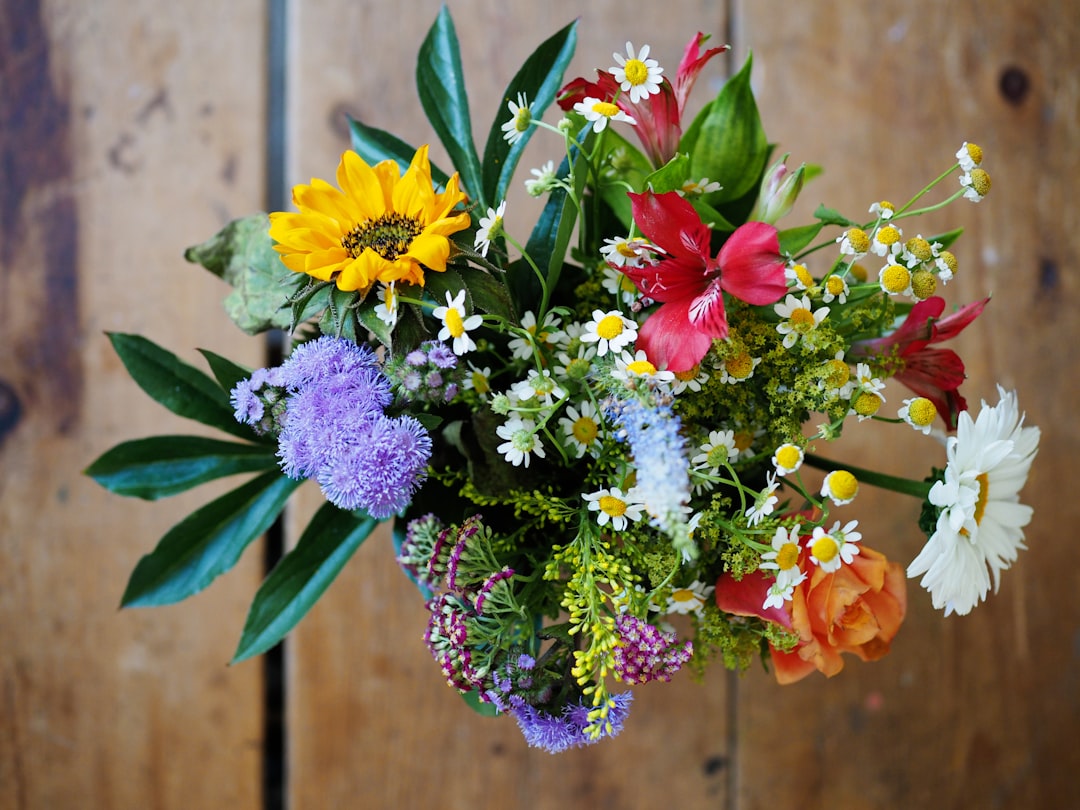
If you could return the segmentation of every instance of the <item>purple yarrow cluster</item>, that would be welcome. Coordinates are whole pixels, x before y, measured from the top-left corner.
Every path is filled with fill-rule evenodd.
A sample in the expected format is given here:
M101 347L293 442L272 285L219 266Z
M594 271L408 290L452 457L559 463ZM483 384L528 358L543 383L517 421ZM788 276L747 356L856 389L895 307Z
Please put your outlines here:
M622 614L616 621L616 630L620 639L614 650L614 668L618 678L629 685L643 684L655 680L670 681L672 675L691 659L693 650L692 642L688 640L680 645L674 632L665 632L647 622L627 614Z
M384 370L396 392L409 401L440 404L452 401L458 394L463 372L458 367L458 358L450 347L440 341L425 341L404 356L390 360Z
M551 714L540 708L525 703L512 710L524 737L529 745L554 753L595 743L602 739L615 736L622 730L632 699L632 693L626 692L611 696L612 703L607 720L610 725L610 731L605 726L600 735L592 737L585 730L592 724L588 716L592 708L582 697L577 704L567 705L559 714Z
M291 478L315 478L329 501L346 510L364 509L375 519L385 519L405 509L423 479L433 446L425 428L412 416L389 417L383 410L393 401L390 383L381 370L372 350L340 338L326 336L299 346L279 369L265 370L288 395L278 427L278 454L283 472ZM259 410L251 404L249 392L255 389L250 380L235 387L233 397L239 420L248 422Z

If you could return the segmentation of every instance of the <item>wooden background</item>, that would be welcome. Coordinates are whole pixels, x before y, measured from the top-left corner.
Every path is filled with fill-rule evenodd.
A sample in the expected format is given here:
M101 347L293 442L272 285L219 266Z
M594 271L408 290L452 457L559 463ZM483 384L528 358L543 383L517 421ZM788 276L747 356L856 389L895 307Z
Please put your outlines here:
M923 229L964 225L959 278L946 292L954 305L994 292L987 314L956 343L969 367L968 398L995 398L994 383L1017 388L1030 422L1043 428L1042 449L1023 498L1037 509L1025 552L994 598L967 617L942 618L913 581L909 617L888 659L782 689L760 671L641 689L623 736L587 751L555 757L526 748L512 720L475 717L444 685L421 640L426 615L382 536L369 541L286 645L285 805L294 808L420 807L945 808L1079 807L1080 573L1072 547L1080 509L1070 486L1080 445L1075 418L1078 236L1080 9L1073 0L871 3L758 1L651 3L464 0L450 4L463 44L477 130L485 133L506 82L533 46L579 13L583 24L573 76L607 65L626 39L649 44L670 72L697 29L735 47L708 67L694 97L700 105L752 48L755 83L767 132L794 160L823 163L828 171L804 194L808 208L822 201L855 215L877 199L903 200L946 166L963 139L982 144L994 185L988 201L955 206ZM282 806L277 788L264 786L264 662L227 667L263 565L254 547L239 567L189 603L150 611L116 611L128 572L169 526L206 497L205 491L156 505L118 499L79 475L86 463L120 440L190 428L152 403L127 379L102 332L139 331L195 362L199 345L256 365L264 347L233 329L219 307L224 285L181 259L182 250L233 218L268 205L273 162L287 185L332 173L345 142L346 110L417 143L433 138L415 99L414 55L439 6L422 0L282 2L286 75L284 155L267 145L270 7L264 1L0 0L0 718L0 808L254 808ZM920 546L912 500L867 494L859 512L867 542L897 559L910 560ZM887 430L856 443L854 430L844 443L848 457L919 477L939 459L930 445ZM532 143L522 171L550 156L541 136ZM527 223L529 200L511 211Z

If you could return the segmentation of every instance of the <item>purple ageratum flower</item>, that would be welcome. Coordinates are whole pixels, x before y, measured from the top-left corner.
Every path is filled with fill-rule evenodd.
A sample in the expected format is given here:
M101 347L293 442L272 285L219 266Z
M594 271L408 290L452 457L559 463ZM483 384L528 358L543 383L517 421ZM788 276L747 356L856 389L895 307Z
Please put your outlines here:
M592 707L581 702L575 705L565 707L561 714L553 715L528 704L517 704L512 711L529 746L541 748L551 753L556 753L572 748L592 744L606 737L616 736L621 730L629 711L632 693L625 692L612 696L613 705L609 712L608 719L611 729L594 738L587 736L584 730L589 724L588 715Z
M324 336L312 341L308 341L296 347L281 368L283 384L292 389L299 389L329 377L341 374L346 375L360 369L377 369L378 360L374 352L369 348L344 339L330 336Z
M632 685L646 683L653 680L670 681L671 675L689 661L692 655L692 644L689 640L680 645L674 632L664 632L647 622L623 613L615 622L620 641L614 651L614 668L617 675L623 682Z
M428 360L437 367L444 370L457 368L458 359L457 356L450 347L441 342L432 341L428 344Z

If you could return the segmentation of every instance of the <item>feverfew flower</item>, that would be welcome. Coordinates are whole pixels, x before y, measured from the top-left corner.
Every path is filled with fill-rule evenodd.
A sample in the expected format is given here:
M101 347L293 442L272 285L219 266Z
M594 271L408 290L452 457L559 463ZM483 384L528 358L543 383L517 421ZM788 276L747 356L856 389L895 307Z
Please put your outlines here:
M988 194L991 187L991 182L989 174L984 170L980 168L975 168L961 176L960 183L966 190L963 195L967 199L973 202L978 203Z
M579 459L587 452L594 456L599 455L600 445L601 424L597 414L596 407L591 401L585 400L576 406L568 405L565 410L565 416L559 419L559 424L567 437L571 442L571 449Z
M603 289L612 295L617 297L620 303L628 306L633 304L640 296L637 288L629 277L616 268L609 265L602 268L603 276L601 282Z
M982 150L978 145L968 142L964 142L961 147L955 155L959 163L960 168L965 172L969 172L976 168L982 162L983 154Z
M557 186L557 182L556 171L554 162L549 160L542 167L530 169L533 179L525 179L524 184L527 192L530 196L538 197Z
M846 281L841 275L835 274L831 274L822 281L822 301L825 303L831 303L835 299L841 304L846 303L847 297L850 291Z
M692 613L699 614L708 602L715 589L713 585L706 585L699 580L694 580L691 584L684 587L674 589L668 599L664 613L669 614L687 614Z
M695 365L685 371L675 372L671 387L672 393L678 395L688 390L692 392L700 392L703 386L708 380L710 376L708 372L702 369L700 365Z
M392 328L396 323L398 315L398 297L396 291L396 282L391 282L387 283L381 283L377 293L378 299L382 305L375 308L375 312L380 321Z
M828 532L821 526L815 527L812 536L806 541L806 547L810 552L810 560L826 573L838 571L842 564L851 564L855 555L859 553L858 541L861 540L861 533L855 531L858 521L850 521L841 529L838 520Z
M803 295L801 299L789 294L782 303L774 304L774 311L782 320L776 327L777 331L784 336L783 343L784 348L791 348L801 339L810 334L829 314L829 307L822 307L814 311L808 296Z
M549 406L554 405L556 400L560 400L566 396L566 391L557 384L550 372L546 369L541 372L531 368L528 374L527 378L512 385L510 390L518 397L522 403L534 399L543 404Z
M749 526L754 527L774 511L779 499L776 493L779 483L775 472L769 472L766 479L766 487L761 490L756 497L754 504L744 512ZM736 459L741 452L736 448Z
M637 325L617 311L604 312L600 310L593 310L593 319L586 324L585 332L581 336L582 343L596 343L597 356L602 357L610 352L614 354L634 342L637 336Z
M467 333L481 326L483 319L481 315L475 314L466 317L464 302L466 292L463 287L453 298L448 290L446 294L446 305L438 307L433 310L433 316L442 320L443 326L438 334L439 340L447 341L452 339L453 352L457 355L462 355L476 349L476 344Z
M666 370L658 370L649 360L644 350L638 350L633 356L627 351L622 352L616 359L616 366L611 373L612 377L622 381L629 387L634 387L634 381L642 381L652 385L665 385L674 381L674 373Z
M869 209L869 213L884 221L890 219L895 213L895 207L891 202L883 200L872 204Z
M518 92L517 101L509 100L507 106L512 116L510 120L502 124L503 138L511 145L516 144L524 135L532 125L532 112L525 93Z
M618 486L583 495L584 500L588 502L588 510L597 512L597 524L602 527L610 523L613 530L622 531L626 529L629 521L639 521L642 517L644 505L633 489L624 494Z
M710 474L717 474L720 467L734 461L739 456L739 451L735 445L734 431L730 430L717 431L713 429L710 433L707 441L700 445L698 454L691 459L691 463L698 469L707 469Z
M796 525L792 527L777 526L771 544L771 550L762 554L762 562L759 567L764 570L776 571L776 585L783 591L803 581L807 577L799 566L800 552L800 527ZM790 590L788 594L785 598L790 598Z
M650 245L648 239L640 238L616 237L614 238L606 238L599 251L607 263L616 267L640 267L650 260L656 248ZM631 281L631 287L636 291ZM609 289L610 292L617 292Z
M916 397L903 400L903 405L898 411L898 417L903 420L913 428L927 435L931 432L933 423L938 414L936 407L930 400L924 397Z
M785 277L795 290L802 291L811 289L815 287L816 283L806 266L802 264L794 264L785 268Z
M827 497L837 506L848 504L854 499L858 491L858 481L853 474L845 470L835 470L825 476L820 493L822 497Z
M755 370L762 361L761 357L753 357L748 353L744 351L733 355L720 362L717 367L721 374L721 382L725 384L737 384L752 378Z
M492 241L496 239L501 235L503 228L503 219L506 207L506 201L502 200L496 209L489 208L486 216L479 219L479 226L474 241L475 248L479 251L480 255L486 257Z
M993 407L984 402L976 420L966 411L959 413L956 435L949 438L946 444L948 461L943 478L933 485L928 502L939 510L936 528L925 546L906 570L909 577L924 575L920 584L930 592L934 607L965 615L987 595L992 575L995 592L1000 582L1000 573L1014 562L1020 549L1025 548L1023 529L1031 519L1032 508L1019 503L1019 491L1023 487L1038 448L1040 433L1038 427L1024 427L1015 392L1007 392L999 386L999 403Z
M514 414L504 425L496 429L497 436L505 441L496 448L498 453L502 453L507 461L515 466L529 466L532 454L540 458L545 458L545 451L536 432L536 426L532 419L524 419Z
M796 445L791 443L786 443L777 448L771 460L775 468L778 475L784 476L796 471L800 468L804 459L804 451Z
M882 290L890 295L912 295L912 275L908 268L891 260L879 272L879 284Z
M716 181L710 181L708 177L703 177L698 180L687 180L677 191L678 195L688 198L694 198L703 196L713 193L722 189L722 185Z
M661 87L660 83L663 70L655 59L648 58L650 47L645 44L636 55L631 42L626 42L626 56L617 52L612 55L618 65L609 69L622 91L629 93L631 102L635 103L660 92Z
M517 359L527 360L532 357L535 349L534 341L544 346L549 347L558 343L561 337L560 328L561 320L557 314L550 312L546 314L542 325L537 324L535 313L530 310L525 312L521 320L521 327L533 337L532 341L527 337L517 334L509 341L508 346L513 357Z
M636 125L636 120L624 112L614 103L587 96L583 101L577 102L574 106L574 110L585 117L587 121L592 123L594 131L598 133L605 129L609 121L625 122L631 125Z
M866 255L870 249L870 238L863 229L853 227L844 232L842 235L835 240L840 246L840 252L844 255L849 255L856 259Z
M874 235L871 247L871 251L875 254L882 257L896 255L902 248L902 244L901 239L902 233L900 229L892 225L885 225L877 230Z

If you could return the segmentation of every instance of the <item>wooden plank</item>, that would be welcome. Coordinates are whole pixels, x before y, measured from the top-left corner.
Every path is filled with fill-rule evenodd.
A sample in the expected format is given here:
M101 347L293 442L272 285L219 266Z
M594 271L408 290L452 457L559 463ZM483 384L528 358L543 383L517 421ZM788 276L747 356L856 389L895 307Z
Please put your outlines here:
M421 639L428 617L415 590L397 570L386 534L371 538L288 642L289 798L295 807L415 806L464 807L722 806L725 799L728 747L726 674L719 667L701 687L690 683L640 688L628 725L619 738L573 754L554 756L526 747L512 719L475 716L445 685ZM330 176L346 143L343 111L417 144L434 138L415 97L414 78L415 55L439 4L414 0L392 4L338 2L293 5L291 16L289 181ZM605 68L627 39L645 44L673 71L689 38L698 30L711 31L721 42L725 20L716 3L700 2L633 10L608 0L582 5L561 0L537 6L486 1L453 3L452 10L462 49L476 130L484 138L504 87L532 48L579 13L582 17L577 59L567 78ZM524 161L522 173L554 156L550 140L536 137ZM506 220L526 223L536 214L516 189ZM446 164L441 148L432 148L433 160ZM716 90L699 87L699 104ZM719 78L723 64L707 72Z
M103 331L139 331L199 365L195 347L203 345L247 362L257 361L260 347L231 326L218 305L226 286L183 260L181 251L262 202L264 169L265 4L246 0L224 6L204 0L180 4L120 1L41 3L29 0L0 4L0 330L5 349L0 358L0 623L0 807L261 807L262 680L259 665L226 668L261 568L257 551L232 574L189 604L151 611L116 612L129 572L167 528L209 496L203 493L153 505L111 496L79 472L94 458L120 440L192 428L148 399L125 374Z
M915 580L909 583L909 616L888 658L876 664L853 662L838 676L781 688L760 672L739 682L735 806L743 810L773 807L1075 807L1080 798L1075 779L1080 757L1073 734L1080 707L1075 629L1080 625L1080 605L1070 545L1060 532L1079 518L1077 502L1052 483L1063 479L1080 441L1073 413L1075 359L1067 349L1080 337L1075 274L1064 272L1080 245L1068 184L1080 174L1076 145L1080 90L1075 42L1079 23L1073 3L938 3L928 0L889 6L837 3L738 2L734 37L741 53L754 49L755 82L768 135L797 161L825 164L827 173L804 192L808 207L823 202L858 217L876 199L902 201L947 166L964 139L983 146L994 189L981 205L958 205L921 226L926 234L961 224L968 230L956 249L962 269L944 295L954 305L994 292L987 314L953 345L965 359L971 379L963 387L974 408L982 396L996 402L995 381L1019 390L1020 404L1043 433L1042 449L1022 499L1036 508L1026 551L1003 579L1000 593L966 617L941 618ZM914 526L918 505L902 496L861 496L844 513L861 520L865 543L907 564L925 540ZM895 430L875 431L847 447L850 460L920 478L945 457L939 449ZM907 395L894 386L890 406ZM852 428L842 445L864 432Z

